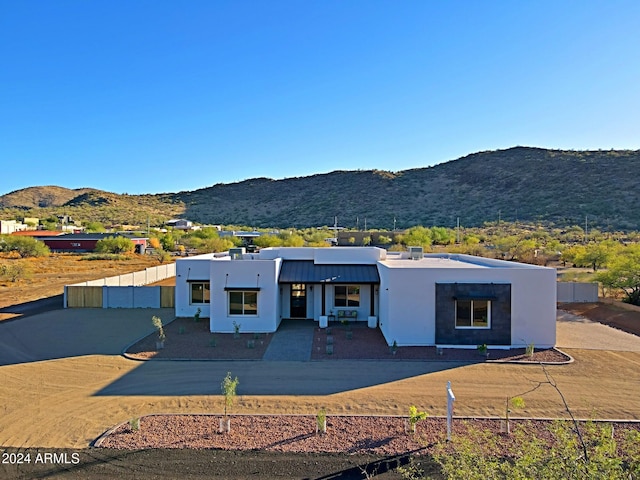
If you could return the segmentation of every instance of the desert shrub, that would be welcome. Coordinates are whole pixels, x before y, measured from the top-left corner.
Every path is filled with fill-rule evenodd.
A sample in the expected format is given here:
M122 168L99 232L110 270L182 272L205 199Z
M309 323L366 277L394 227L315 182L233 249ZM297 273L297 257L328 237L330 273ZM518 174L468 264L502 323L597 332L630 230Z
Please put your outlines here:
M135 246L132 240L128 238L120 236L115 237L108 237L101 240L96 243L95 252L100 253L129 253L134 252Z
M126 261L131 259L125 255L109 253L103 253L101 254L93 254L87 255L82 257L82 260L92 261L99 260L103 260Z
M27 265L15 260L10 263L6 263L0 264L0 277L8 280L12 282L16 282L20 279L27 278L31 275L31 271Z
M22 257L42 257L50 255L50 250L44 243L33 238L29 237L6 235L2 235L0 238L0 252L16 252Z
M438 463L445 478L455 479L464 478L469 480L490 478L517 479L552 478L575 479L601 479L616 480L640 478L640 433L636 430L630 431L620 440L616 440L612 425L608 423L587 422L580 425L580 436L576 432L573 423L564 421L555 421L548 428L550 435L547 440L533 436L527 429L525 424L516 426L513 435L514 442L506 450L495 434L467 425L464 433L453 435L451 443L441 441L435 446L433 458Z

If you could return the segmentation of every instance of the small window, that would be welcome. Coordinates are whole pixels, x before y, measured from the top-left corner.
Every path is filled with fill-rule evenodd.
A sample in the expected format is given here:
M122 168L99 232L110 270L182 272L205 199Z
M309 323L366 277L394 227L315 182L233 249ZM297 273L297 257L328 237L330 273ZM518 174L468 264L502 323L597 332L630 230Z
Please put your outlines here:
M206 304L210 303L210 282L190 282L190 304Z
M334 286L334 307L359 307L360 303L360 286L344 285L346 286Z
M455 315L455 328L490 328L490 320L491 302L488 300L456 300Z
M229 315L257 315L257 300L258 292L252 291L230 291L228 296L229 304Z

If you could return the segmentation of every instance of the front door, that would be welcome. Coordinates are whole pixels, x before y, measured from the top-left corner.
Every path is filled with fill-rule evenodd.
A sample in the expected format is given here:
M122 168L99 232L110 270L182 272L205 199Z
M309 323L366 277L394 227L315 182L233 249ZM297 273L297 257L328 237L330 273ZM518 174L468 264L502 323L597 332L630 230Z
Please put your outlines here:
M291 284L290 305L290 318L307 318L306 286L305 284Z

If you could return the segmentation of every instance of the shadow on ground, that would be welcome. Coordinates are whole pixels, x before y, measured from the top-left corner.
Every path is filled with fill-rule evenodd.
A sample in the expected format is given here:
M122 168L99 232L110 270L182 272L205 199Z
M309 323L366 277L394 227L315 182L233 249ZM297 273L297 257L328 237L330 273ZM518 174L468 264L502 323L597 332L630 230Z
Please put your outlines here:
M151 317L155 314L167 320L173 319L173 309L118 309L110 310L97 308L85 309L59 309L13 320L0 322L0 366L96 354L109 355L119 355L126 342L153 332Z
M96 393L96 396L146 395L151 396L218 395L220 391L219 379L224 377L228 371L242 379L238 389L238 395L328 395L387 383L422 375L461 367L470 364L463 362L369 361L345 361L336 362L279 362L250 361L218 362L196 361L174 362L143 362L137 367Z
M130 480L142 478L169 479L181 478L204 479L287 478L293 479L354 480L374 477L382 480L403 478L393 470L408 463L410 452L403 456L391 457L358 454L354 455L338 454L295 454L253 451L249 452L206 450L168 449L156 449L129 451L102 449L85 449L77 450L55 449L57 462L34 463L38 454L52 453L52 449L34 448L26 450L12 450L8 453L30 454L31 463L13 464L0 464L0 478L13 479L39 479L52 478L68 480L85 479L113 479ZM430 458L424 456L423 464Z

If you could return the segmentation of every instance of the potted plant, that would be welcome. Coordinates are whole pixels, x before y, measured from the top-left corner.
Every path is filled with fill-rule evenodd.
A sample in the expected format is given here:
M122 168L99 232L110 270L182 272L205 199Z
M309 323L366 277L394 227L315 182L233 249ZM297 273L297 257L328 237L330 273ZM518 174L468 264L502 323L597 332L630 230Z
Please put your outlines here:
M156 316L152 316L152 322L157 331L156 349L159 350L164 348L164 343L166 339L166 335L165 335L161 318Z
M240 332L241 324L240 324L235 321L233 321L234 333L233 335L236 339L240 337Z
M398 341L394 340L390 348L391 353L394 355L396 355L398 347L397 342Z
M194 320L195 322L199 322L200 320L201 309L199 307L194 315Z
M326 432L327 424L326 411L323 407L322 409L320 409L316 415L316 433L319 434L325 434Z
M239 381L236 376L233 380L231 377L231 373L229 371L221 383L221 390L224 397L224 415L222 419L220 419L220 433L226 433L230 432L230 419L227 413L227 409L232 407L236 394L236 389Z
M487 357L489 356L487 344L486 346L486 342L485 344L481 344L477 346L477 350L480 355Z

